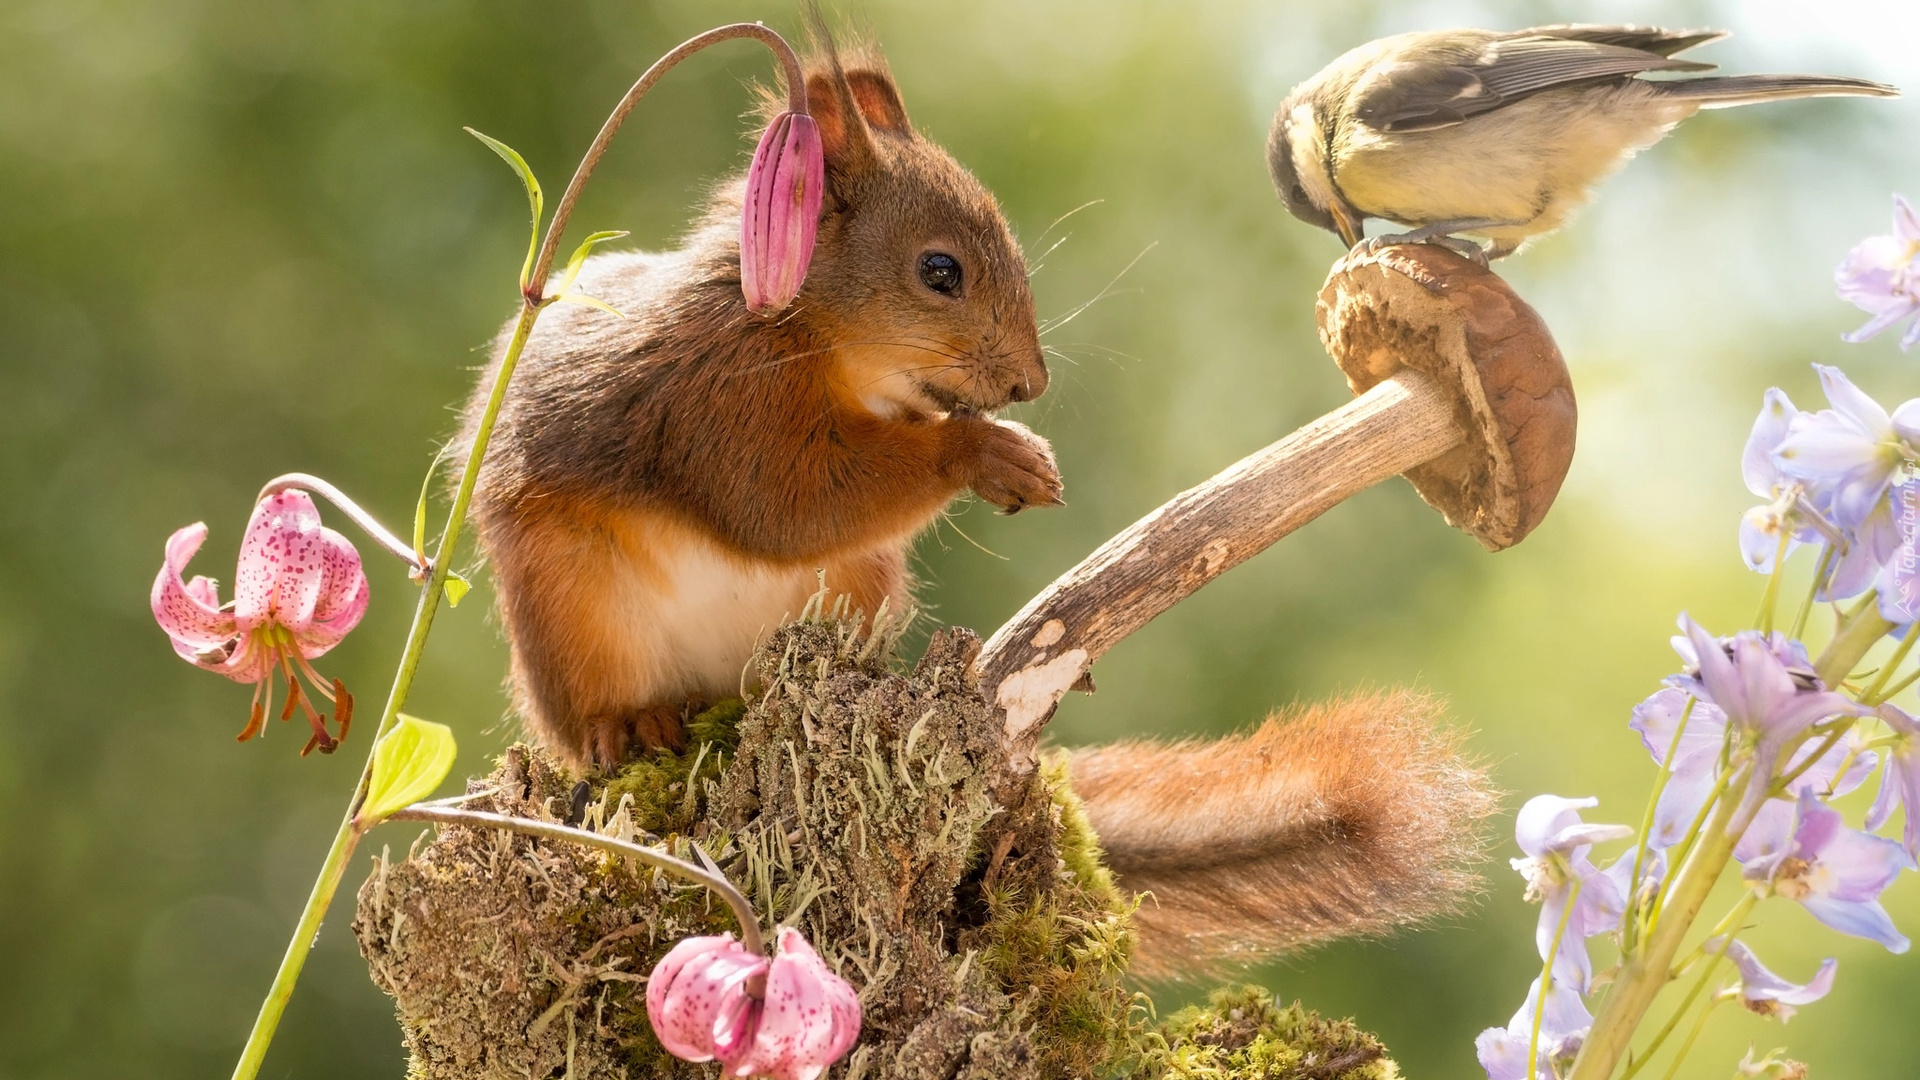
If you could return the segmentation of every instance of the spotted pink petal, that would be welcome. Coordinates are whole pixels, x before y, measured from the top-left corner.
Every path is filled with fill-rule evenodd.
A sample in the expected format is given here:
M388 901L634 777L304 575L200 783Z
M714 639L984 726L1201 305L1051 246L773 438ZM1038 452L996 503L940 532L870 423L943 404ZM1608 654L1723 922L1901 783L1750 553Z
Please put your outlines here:
M729 1063L728 1075L736 1077L766 1077L770 1080L814 1080L851 1048L860 1030L859 1000L850 985L833 973L797 930L781 929L774 959L768 974L763 1017L750 1055Z
M677 944L657 965L649 977L647 996L648 1015L657 1038L671 1054L693 1063L716 1058L716 1034L724 1023L731 1032L740 1026L742 1009L754 1006L742 986L748 978L769 964L766 958L749 954L730 934L690 938Z
M311 661L327 652L358 624L367 609L370 597L370 588L357 551L345 537L331 529L321 528L313 544L323 563L322 583L309 628L294 634L302 655Z
M235 583L235 618L242 632L270 623L282 626L297 634L305 632L311 624L325 576L327 555L317 542L321 527L318 510L307 493L290 489L270 496L256 505L242 541Z
M197 576L190 582L183 582L181 572L203 544L208 532L205 522L198 522L175 531L166 542L164 563L151 590L151 608L156 620L182 656L197 663L196 655L225 645L235 637L236 629L234 616L220 611L215 583L203 576Z

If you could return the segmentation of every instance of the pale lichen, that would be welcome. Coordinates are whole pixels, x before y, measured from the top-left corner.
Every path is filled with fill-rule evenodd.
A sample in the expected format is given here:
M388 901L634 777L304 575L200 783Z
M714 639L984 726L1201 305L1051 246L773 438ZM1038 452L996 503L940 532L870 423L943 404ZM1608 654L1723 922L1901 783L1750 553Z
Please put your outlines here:
M553 819L571 816L585 796L585 826L665 844L684 858L704 853L740 885L767 923L799 926L830 964L860 989L865 1021L859 1046L832 1074L850 1080L1030 1080L1091 1077L1296 1080L1391 1080L1393 1067L1370 1037L1252 995L1152 1024L1148 1003L1126 980L1136 899L1115 885L1059 758L1015 783L994 716L971 675L979 641L965 629L939 632L912 671L894 670L895 632L866 635L849 622L812 617L779 629L754 659L755 696L696 717L688 752L655 754L584 788L539 749L513 747L490 777L470 783L474 808ZM644 1013L644 974L682 936L734 930L728 908L700 889L592 848L450 826L401 862L382 858L362 891L354 927L376 983L394 997L417 1080L511 1077L713 1077L717 1067L675 1061L655 1042ZM994 792L1021 791L1003 807Z

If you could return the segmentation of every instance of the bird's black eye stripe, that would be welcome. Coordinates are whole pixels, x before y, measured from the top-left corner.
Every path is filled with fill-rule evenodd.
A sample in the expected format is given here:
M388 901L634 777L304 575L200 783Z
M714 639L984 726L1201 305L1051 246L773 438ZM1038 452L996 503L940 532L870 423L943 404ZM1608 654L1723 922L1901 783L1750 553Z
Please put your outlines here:
M958 295L962 286L963 274L959 261L949 254L942 252L933 252L922 255L919 264L919 274L924 285L935 292L951 296Z

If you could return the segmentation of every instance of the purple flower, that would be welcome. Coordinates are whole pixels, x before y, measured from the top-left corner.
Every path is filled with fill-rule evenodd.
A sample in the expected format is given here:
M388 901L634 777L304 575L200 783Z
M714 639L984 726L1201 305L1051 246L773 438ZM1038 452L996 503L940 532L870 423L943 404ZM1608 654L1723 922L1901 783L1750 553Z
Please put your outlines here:
M1859 527L1873 513L1907 454L1901 440L1920 433L1920 398L1900 406L1897 419L1855 386L1836 367L1814 364L1832 408L1814 413L1802 412L1789 419L1787 433L1772 453L1781 472L1805 483L1815 504L1830 511L1836 523L1847 530Z
M1625 902L1614 880L1600 871L1587 857L1592 844L1631 836L1633 831L1625 826L1583 823L1578 810L1598 805L1596 798L1570 799L1541 794L1522 806L1516 821L1516 841L1528 858L1511 860L1511 865L1528 881L1527 898L1543 903L1536 931L1536 944L1543 960L1553 951L1555 935L1560 936L1559 949L1552 955L1555 980L1583 992L1591 976L1591 961L1585 948L1585 938L1617 928ZM1577 882L1580 889L1571 914L1566 908Z
M1778 756L1786 744L1816 722L1835 715L1858 716L1866 711L1843 695L1827 691L1806 660L1805 648L1781 635L1744 631L1729 639L1716 639L1683 613L1679 623L1688 640L1677 649L1697 670L1668 679L1669 684L1721 709L1739 737L1736 753L1751 748L1753 760L1748 787L1733 821L1744 824L1759 810L1777 773Z
M1804 488L1781 470L1772 455L1786 435L1791 421L1800 414L1783 391L1774 387L1767 391L1742 456L1742 474L1749 491L1769 502L1751 508L1743 516L1739 532L1741 552L1749 568L1762 573L1772 573L1783 533L1787 536L1786 552L1790 553L1799 543L1815 541L1819 534L1795 512Z
M1889 520L1896 519L1897 545L1882 559L1874 583L1877 593L1877 604L1882 617L1898 625L1912 625L1920 615L1920 526L1920 480L1910 480L1894 487L1889 504L1894 510Z
M1748 882L1766 885L1772 893L1798 901L1818 920L1845 934L1876 941L1893 953L1904 953L1910 941L1898 931L1877 898L1902 870L1914 865L1901 844L1844 826L1840 813L1819 802L1809 791L1800 794L1791 843L1780 851L1743 862L1743 875Z
M1871 338L1920 311L1920 216L1902 196L1895 194L1892 235L1871 236L1854 247L1834 274L1839 297L1870 313L1870 320L1856 331L1843 335L1843 340L1854 344ZM1920 341L1920 322L1914 323L1901 339L1900 346L1904 351Z
M1916 736L1920 736L1920 720L1890 704L1882 704L1876 713L1895 733L1896 741L1889 751L1887 767L1877 796L1864 822L1868 830L1878 830L1888 821L1896 806L1904 806L1906 811L1902 843L1910 858L1920 858L1920 746L1916 746Z
M1725 941L1725 956L1734 963L1740 975L1738 990L1744 1007L1759 1015L1779 1019L1784 1023L1792 1017L1797 1007L1813 1003L1830 993L1838 962L1832 958L1825 959L1807 985L1794 984L1769 971L1745 944L1737 940L1729 941L1724 937L1714 937L1702 944L1709 954L1719 951Z
M1534 979L1526 1001L1505 1028L1488 1028L1476 1038L1477 1055L1490 1080L1527 1080L1530 1070L1537 1079L1548 1080L1556 1075L1553 1063L1572 1061L1593 1021L1579 993L1555 981L1548 993L1539 1020L1538 1059L1529 1064L1528 1049L1533 1045L1536 1011L1541 1009L1541 981Z

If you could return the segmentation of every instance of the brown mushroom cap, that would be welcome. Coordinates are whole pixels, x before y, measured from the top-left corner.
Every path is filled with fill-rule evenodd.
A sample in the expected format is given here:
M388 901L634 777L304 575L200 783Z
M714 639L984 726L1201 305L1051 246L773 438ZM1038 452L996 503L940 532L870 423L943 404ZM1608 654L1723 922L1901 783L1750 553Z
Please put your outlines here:
M1576 407L1566 366L1544 322L1497 274L1442 247L1409 243L1349 256L1334 265L1316 303L1322 341L1357 396L1407 367L1426 374L1447 389L1456 403L1456 421L1468 435L1463 444L1405 474L1425 501L1492 551L1516 545L1545 517L1569 468L1575 444Z

